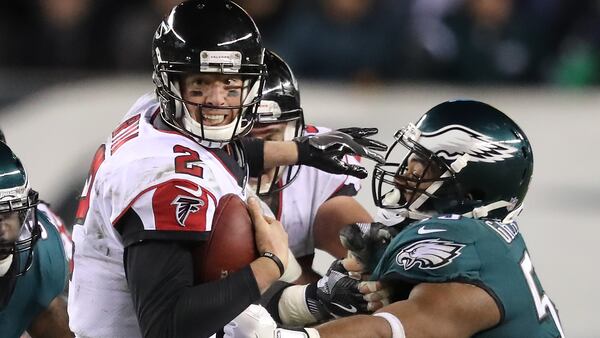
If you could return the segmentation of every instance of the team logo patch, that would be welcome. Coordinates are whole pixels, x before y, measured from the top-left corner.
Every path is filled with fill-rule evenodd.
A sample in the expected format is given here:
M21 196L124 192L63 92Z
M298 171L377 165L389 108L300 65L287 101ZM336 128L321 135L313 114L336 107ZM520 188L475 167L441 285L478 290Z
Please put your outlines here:
M190 196L185 196L179 195L173 200L171 204L176 206L176 218L180 226L185 227L185 223L189 215L198 211L205 205L204 201L198 198Z
M491 163L503 161L514 156L518 149L505 143L499 142L488 136L461 125L450 125L435 131L427 133L423 132L418 140L420 144L432 151L437 155L448 160L454 160L465 153L470 155L469 161Z
M416 242L404 248L397 254L396 259L397 264L401 265L406 271L418 265L419 269L437 269L449 264L457 257L461 254L461 250L465 245L446 240L443 240L439 239L427 239Z

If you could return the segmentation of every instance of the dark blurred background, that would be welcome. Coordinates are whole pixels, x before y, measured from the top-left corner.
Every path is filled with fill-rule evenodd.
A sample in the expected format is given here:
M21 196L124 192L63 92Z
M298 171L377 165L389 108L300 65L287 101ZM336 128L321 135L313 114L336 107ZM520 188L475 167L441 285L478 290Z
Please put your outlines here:
M571 87L594 85L600 83L600 0L426 0L238 0L255 19L267 46L282 55L301 78L375 84L383 82L430 81L469 84L548 84ZM3 1L0 5L0 104L13 100L37 87L68 78L81 78L108 72L132 72L149 73L151 69L150 47L152 34L159 21L178 0L23 0L19 1ZM22 81L24 75L34 81Z

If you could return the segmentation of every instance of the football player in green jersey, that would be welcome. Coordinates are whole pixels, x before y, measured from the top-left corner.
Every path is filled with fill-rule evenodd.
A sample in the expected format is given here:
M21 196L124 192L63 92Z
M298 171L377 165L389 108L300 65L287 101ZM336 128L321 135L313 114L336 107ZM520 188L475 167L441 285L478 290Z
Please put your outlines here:
M556 308L544 291L535 273L529 253L515 220L521 210L533 170L533 155L529 141L517 124L500 111L482 102L462 100L445 102L431 109L415 123L399 130L383 164L376 165L373 177L373 192L375 203L380 209L378 215L388 226L381 223L353 225L342 234L345 244L356 256L374 280L378 280L392 290L391 303L382 307L373 315L357 315L339 319L300 332L287 330L265 324L264 315L256 310L249 314L243 313L236 321L250 327L249 318L262 318L262 324L250 330L241 326L231 331L230 337L280 337L370 337L402 338L437 337L474 337L489 338L512 337L565 337ZM351 303L342 304L349 314L357 310ZM404 149L401 156L396 155L400 149Z
M33 337L73 337L69 330L65 301L59 296L65 287L67 276L67 262L59 232L46 215L37 209L39 194L30 188L27 174L18 158L5 143L0 142L0 336L8 338L19 337L26 331Z

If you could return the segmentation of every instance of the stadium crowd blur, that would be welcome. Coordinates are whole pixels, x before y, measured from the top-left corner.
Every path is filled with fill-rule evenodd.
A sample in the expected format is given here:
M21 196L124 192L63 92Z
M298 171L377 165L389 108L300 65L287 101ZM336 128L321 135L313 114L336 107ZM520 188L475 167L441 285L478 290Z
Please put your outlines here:
M469 84L550 84L562 86L582 86L598 84L600 80L600 0L355 0L238 0L255 19L267 46L282 55L301 78L331 81L343 80L364 83L378 83L390 81L430 81ZM151 68L150 46L152 34L161 18L178 0L22 0L18 1L3 1L0 5L0 74L4 74L1 87L24 86L13 79L13 75L59 70L59 76L44 76L49 81L63 80L65 76L82 77L121 72L149 72Z

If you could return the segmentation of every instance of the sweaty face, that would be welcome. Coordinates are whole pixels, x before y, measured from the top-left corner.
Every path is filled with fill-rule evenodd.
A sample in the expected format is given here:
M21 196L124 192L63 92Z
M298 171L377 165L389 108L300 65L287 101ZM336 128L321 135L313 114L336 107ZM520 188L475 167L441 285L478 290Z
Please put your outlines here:
M228 75L212 74L189 74L183 78L180 82L182 97L186 102L186 106L192 116L197 122L201 122L205 126L217 126L226 125L230 123L236 118L240 111L239 107L242 102L242 96L243 82L240 77Z
M12 212L0 213L0 259L7 257L10 254L14 244L17 240L20 234L23 217L22 216L22 212L18 211L14 211Z
M426 160L413 152L408 158L406 168L395 177L395 182L406 202L411 202L420 196L422 192L429 188L442 173L442 169L433 163Z

